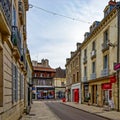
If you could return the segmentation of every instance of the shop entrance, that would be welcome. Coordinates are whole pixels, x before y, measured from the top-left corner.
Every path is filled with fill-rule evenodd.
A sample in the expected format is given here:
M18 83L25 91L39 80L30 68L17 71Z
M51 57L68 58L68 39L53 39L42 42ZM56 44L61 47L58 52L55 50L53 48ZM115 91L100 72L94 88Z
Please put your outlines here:
M92 88L92 102L93 104L97 104L97 85L93 85Z
M108 105L110 100L112 100L112 84L110 83L104 83L106 84L102 84L103 94L103 105Z
M103 93L104 100L103 103L104 105L109 103L109 102L112 98L112 90L110 89L108 90L104 90Z
M74 102L77 102L78 104L79 100L79 89L74 89Z

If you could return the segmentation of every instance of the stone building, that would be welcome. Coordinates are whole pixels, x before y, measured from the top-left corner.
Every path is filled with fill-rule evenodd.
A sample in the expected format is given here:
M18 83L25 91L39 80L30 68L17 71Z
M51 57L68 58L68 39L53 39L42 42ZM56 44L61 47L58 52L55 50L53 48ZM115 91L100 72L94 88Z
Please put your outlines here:
M67 58L66 61L66 66L65 64L66 68L66 93L67 101L77 102L81 103L81 86L80 71L81 71L80 68L80 57L81 59L80 54L81 56L80 52L80 49L81 43L77 43L77 48L75 52L71 52L71 58Z
M87 103L93 105L100 106L109 105L109 103L112 99L112 101L116 110L120 110L120 76L119 72L120 68L120 49L119 45L120 41L120 2L116 2L115 0L110 0L104 10L104 18L100 21L94 21L92 25L90 26L90 30L84 34L84 40L81 45L80 48L79 54L80 58L78 58L80 63L79 64L78 72L75 64L78 62L74 62L74 61L77 56L76 51L75 52L71 52L71 58L67 59L66 62L66 75L67 85L69 99L70 99L70 97L72 102L74 100L72 92L72 87L74 82L74 84L76 83L75 78L75 73L79 72L79 74L80 74L78 83L81 84L81 102L83 103Z
M56 72L57 71L49 66L49 61L47 59L43 59L42 58L41 63L36 61L32 61L33 69L33 80L32 78L33 82L33 96L32 98L36 100L41 99L54 99L55 97L55 92L54 81L53 77L54 78Z
M26 68L27 72L26 76L26 80L24 84L25 84L25 93L24 91L25 95L23 96L25 96L25 100L26 112L29 113L31 107L32 101L32 86L33 88L32 80L33 68L30 55L29 51L27 48L26 55Z
M27 72L26 67L26 48L27 50L26 41L26 12L28 9L28 0L0 0L0 119L3 120L15 120L19 119L22 114L26 108L24 93L25 92L24 87L26 79Z
M65 69L61 69L61 67L59 67L55 69L56 71L54 78L55 94L55 99L60 99L65 97L66 85L66 73Z
M110 100L112 100L114 104L115 109L118 109L118 90L117 92L118 86L117 87L118 80L116 80L116 72L114 69L114 63L118 62L117 61L117 43L118 23L117 18L118 18L117 14L116 5L117 4L116 1L114 1L110 0L104 10L104 19L103 17L102 21L95 21L90 27L90 31L86 33L90 33L88 34L85 33L85 38L81 46L81 68L82 88L82 102L89 102L89 104L95 105L99 106L108 105Z

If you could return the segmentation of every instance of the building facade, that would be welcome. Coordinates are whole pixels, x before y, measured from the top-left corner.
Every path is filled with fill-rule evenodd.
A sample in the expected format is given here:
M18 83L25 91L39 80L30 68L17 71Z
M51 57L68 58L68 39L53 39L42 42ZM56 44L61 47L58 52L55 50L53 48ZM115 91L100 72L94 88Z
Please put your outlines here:
M82 102L89 102L89 104L100 106L107 105L109 105L109 101L111 101L112 100L114 104L114 108L117 109L118 103L118 95L117 88L118 90L116 76L116 72L114 69L114 63L118 62L117 61L117 26L118 26L117 22L117 18L116 3L115 1L110 0L107 6L105 7L104 12L104 17L102 21L95 21L90 27L90 31L86 33L85 34L85 38L82 44L81 49L81 67L82 87Z
M25 46L26 40L26 12L28 9L28 0L24 1L25 0L1 0L0 3L0 119L3 120L16 120L20 118L20 117L23 113L26 106L24 102L25 101L24 94L24 84L26 80L26 76L27 72L26 67L26 61L25 57L26 53L26 44Z
M80 79L81 81L80 76L80 49L81 43L77 43L77 50L75 52L71 52L71 58L67 59L66 62L66 96L68 101L77 102L81 103L81 84Z
M65 69L61 69L59 66L57 69L56 67L56 71L54 79L55 93L55 99L61 99L65 97L66 85L66 73Z
M100 106L109 105L112 100L113 105L115 110L120 110L120 76L119 72L120 68L120 64L119 60L120 58L120 54L119 49L120 49L119 45L120 41L120 34L119 36L120 30L120 2L116 2L115 0L110 0L104 10L104 18L100 21L94 21L92 25L91 24L89 32L84 33L84 40L80 47L79 54L79 64L79 68L77 68L77 63L76 65L74 64L78 62L74 62L76 57L78 56L78 54L75 53L78 51L72 52L71 53L71 58L67 59L66 62L66 78L67 82L66 89L68 89L67 99L68 98L72 100L70 101L75 101L74 98L75 98L73 93L77 94L77 90L76 87L78 83L81 87L81 102L93 105ZM76 82L75 77L77 72L79 72L79 80L76 85ZM74 89L74 88L76 89L74 93Z
M32 102L32 86L33 88L32 80L33 68L32 64L29 50L27 48L26 55L26 68L27 72L26 76L26 80L24 84L25 88L25 93L24 91L25 95L24 94L25 98L25 103L26 109L26 113L29 113L30 111L31 106Z
M32 61L33 69L33 99L37 99L35 100L42 99L54 99L55 97L55 92L54 81L53 77L54 78L56 71L55 69L54 69L49 66L49 61L46 59L42 59L41 62L42 63L40 63L36 61Z

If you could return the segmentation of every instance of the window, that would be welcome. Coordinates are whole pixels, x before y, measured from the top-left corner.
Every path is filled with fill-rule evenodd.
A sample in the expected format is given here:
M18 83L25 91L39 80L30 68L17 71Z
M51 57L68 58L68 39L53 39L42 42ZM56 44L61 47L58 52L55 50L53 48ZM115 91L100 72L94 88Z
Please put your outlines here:
M95 73L96 71L96 67L95 69L96 66L95 62L92 62L92 73Z
M108 55L105 55L103 59L104 60L103 63L103 68L106 69L108 68Z
M104 44L107 44L108 42L108 31L107 29L104 33Z
M92 44L92 50L95 50L95 45L96 47L95 42L96 41L93 41Z
M12 17L12 25L15 26L17 25L16 14L16 10L14 6L13 5Z
M24 97L24 80L23 75L20 74L20 99L23 99Z
M73 82L75 82L75 74L73 74Z
M79 72L77 72L77 83L79 80Z
M13 103L18 101L18 71L17 67L13 64L12 65L12 101Z
M85 49L84 52L84 57L87 57L87 49Z
M61 86L65 86L65 83L63 82L61 82Z
M84 77L88 76L87 75L87 67L85 65L84 70Z

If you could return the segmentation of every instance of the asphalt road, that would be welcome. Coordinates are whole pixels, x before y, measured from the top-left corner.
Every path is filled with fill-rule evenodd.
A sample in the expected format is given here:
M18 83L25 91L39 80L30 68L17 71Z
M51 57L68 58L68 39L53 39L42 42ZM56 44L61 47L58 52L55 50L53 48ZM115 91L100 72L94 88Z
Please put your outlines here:
M109 120L92 114L87 112L85 112L81 110L79 110L75 108L68 106L65 105L61 103L57 102L49 102L45 104L62 120Z

